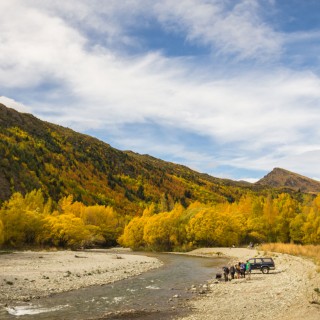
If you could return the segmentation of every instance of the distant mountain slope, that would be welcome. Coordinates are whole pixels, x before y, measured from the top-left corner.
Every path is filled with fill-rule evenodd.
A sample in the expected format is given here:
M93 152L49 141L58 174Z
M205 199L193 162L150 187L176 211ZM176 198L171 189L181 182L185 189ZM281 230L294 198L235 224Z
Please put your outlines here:
M68 194L74 195L74 199L89 204L100 204L111 205L120 213L132 215L141 212L146 205L152 202L156 203L162 211L170 208L176 202L180 202L185 206L195 201L208 202L214 203L239 199L242 195L252 188L250 184L215 178L205 174L201 174L184 166L163 161L147 155L141 155L130 151L122 152L105 143L87 135L81 134L69 129L40 120L30 114L21 113L0 104L0 201L8 199L15 190L24 193L41 187L45 195L52 197L56 201Z
M287 170L279 168L274 168L271 172L257 182L256 181L256 185L262 185L279 188L283 187L292 189L297 191L299 190L302 192L316 193L320 192L320 182Z

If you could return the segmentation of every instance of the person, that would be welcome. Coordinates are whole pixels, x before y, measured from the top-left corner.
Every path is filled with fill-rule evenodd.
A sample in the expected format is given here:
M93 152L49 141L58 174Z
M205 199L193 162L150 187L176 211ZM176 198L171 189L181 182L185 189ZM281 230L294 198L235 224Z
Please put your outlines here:
M246 267L245 263L241 262L240 265L240 271L241 277L245 278L245 273Z
M251 276L250 278L251 275L251 262L250 264L249 260L247 260L246 265L246 273L247 273L250 280Z
M238 264L236 265L235 266L236 276L238 280L240 277L240 265Z
M231 277L231 279L234 279L235 274L236 270L234 265L232 265L229 269Z
M228 280L229 270L229 268L225 266L224 268L223 266L223 270L225 282L229 281Z

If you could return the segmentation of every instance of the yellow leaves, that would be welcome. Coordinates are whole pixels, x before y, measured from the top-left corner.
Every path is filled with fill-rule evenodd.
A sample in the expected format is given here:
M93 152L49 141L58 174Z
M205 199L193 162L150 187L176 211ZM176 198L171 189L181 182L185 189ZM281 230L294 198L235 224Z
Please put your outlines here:
M124 226L124 218L120 217L111 207L99 206L86 206L82 203L73 201L72 195L63 198L59 201L58 210L52 211L52 203L51 199L45 202L42 192L34 190L24 196L20 193L14 193L10 199L4 204L0 211L0 245L3 239L4 244L8 246L20 247L26 244L31 245L50 245L66 247L74 247L97 242L104 245L114 245Z
M127 226L123 235L121 244L135 248L143 246L155 250L172 250L190 247L190 244L198 246L230 246L234 244L247 244L251 241L256 242L283 240L288 241L292 240L307 243L320 243L320 217L317 200L305 204L311 206L303 216L301 212L301 205L288 194L283 194L276 197L267 197L248 195L233 203L225 203L214 205L202 204L197 202L192 204L186 209L177 204L171 211L154 214L151 208L146 209L142 217L133 219Z
M45 163L44 165L45 171L52 175L58 175L59 171L58 169L54 167L51 163Z
M260 233L257 231L253 231L249 233L250 238L255 240L255 242L262 242L266 241L266 236L264 234Z
M314 205L317 211L320 212L320 194L318 194L314 201Z
M4 239L4 229L2 221L0 219L0 245L3 243Z
M304 203L300 203L287 194L282 194L276 197L271 195L267 197L248 195L233 203L203 204L196 202L185 208L180 204L166 204L167 211L158 213L159 205L152 204L145 208L142 215L134 218L124 227L125 222L130 216L120 216L112 207L99 205L87 206L80 202L73 202L73 196L69 196L62 198L54 210L51 198L46 202L41 191L34 190L24 196L20 193L15 193L8 201L4 203L0 211L0 242L7 246L40 245L50 245L66 247L76 247L86 245L115 245L117 240L121 245L137 249L145 248L155 250L176 250L193 246L230 246L234 244L246 244L250 242L273 241L293 241L307 244L320 242L320 196L313 199L307 198Z
M43 243L53 244L52 245L65 247L66 246L71 246L71 247L84 245L91 237L90 233L85 226L82 219L78 218L72 214L64 214L57 216L49 216L44 219L44 231L41 237Z
M138 249L143 247L145 243L143 239L144 230L144 226L146 221L146 217L134 217L125 228L123 233L121 237L118 240L121 245L132 248L133 249Z
M17 127L9 127L11 128L7 128L7 132L8 131L18 137L23 138L21 139L26 139L28 137L28 133Z
M148 208L144 210L142 217L134 217L125 228L123 234L119 239L120 244L134 249L138 249L144 246L154 250L172 250L173 247L180 245L181 235L185 233L184 224L180 221L185 209L178 203L171 212L163 212L158 214L154 214L154 206L152 205Z
M187 227L189 238L192 242L197 243L201 245L214 245L229 246L233 244L238 244L240 239L241 231L241 226L236 216L232 215L228 212L229 205L224 206L218 206L214 208L204 208L193 217L190 221Z
M146 208L143 212L143 216L146 217L151 217L155 212L155 206L156 205L152 204L150 206Z

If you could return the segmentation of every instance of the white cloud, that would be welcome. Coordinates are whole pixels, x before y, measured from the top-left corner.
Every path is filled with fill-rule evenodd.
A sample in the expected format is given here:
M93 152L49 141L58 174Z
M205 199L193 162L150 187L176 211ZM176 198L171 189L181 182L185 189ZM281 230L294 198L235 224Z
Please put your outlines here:
M303 173L309 165L314 175L320 175L316 159L319 155L317 150L320 136L319 125L320 80L317 75L306 71L294 71L275 66L257 67L254 72L241 68L233 71L224 66L225 76L217 66L208 65L200 70L191 59L166 57L162 52L147 52L131 57L128 51L121 51L121 46L139 46L134 35L130 35L130 27L147 23L156 18L168 32L177 32L191 42L209 46L215 54L234 54L238 59L269 60L280 55L282 51L283 36L276 32L262 20L259 14L261 9L256 1L243 1L236 5L232 2L183 0L179 1L66 1L13 0L0 3L0 10L5 13L0 21L0 81L2 89L27 89L33 92L26 104L31 105L34 114L47 114L45 119L81 130L134 123L142 124L153 121L164 127L173 127L208 137L220 148L213 158L214 150L205 150L199 154L187 149L187 142L179 148L177 144L167 145L167 141L158 140L150 143L149 152L179 154L193 167L199 170L208 163L223 164L260 170L281 164L288 169L296 168ZM225 144L233 145L234 152L224 153L222 149ZM48 85L45 90L40 87Z
M243 178L238 181L246 181L252 183L254 183L258 181L259 180L261 179L251 178Z
M0 103L1 103L7 107L12 108L20 112L26 113L30 113L30 111L31 109L23 104L18 102L13 99L7 97L1 96L0 97Z
M214 52L217 51L221 54L235 54L239 59L253 58L262 60L273 58L281 53L282 36L263 22L259 13L261 9L258 1L252 0L245 0L240 2L226 1L210 1L184 0L177 2L167 0L158 3L155 7L160 20L168 28L181 32L187 32L187 40L197 42L211 46Z

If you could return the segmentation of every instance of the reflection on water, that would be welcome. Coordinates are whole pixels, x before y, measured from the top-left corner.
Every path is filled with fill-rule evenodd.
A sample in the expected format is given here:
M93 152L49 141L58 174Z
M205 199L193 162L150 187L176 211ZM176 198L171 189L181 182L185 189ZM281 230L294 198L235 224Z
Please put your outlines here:
M195 294L188 290L193 285L197 285L213 278L225 261L220 258L210 258L189 257L184 255L162 254L150 254L145 255L156 257L165 263L164 267L150 271L139 276L102 286L95 286L65 293L57 294L47 298L42 298L36 302L7 307L0 311L0 319L21 319L25 320L42 319L50 320L55 319L73 320L80 319L170 319L171 315L187 310L182 308L186 300L191 298Z

